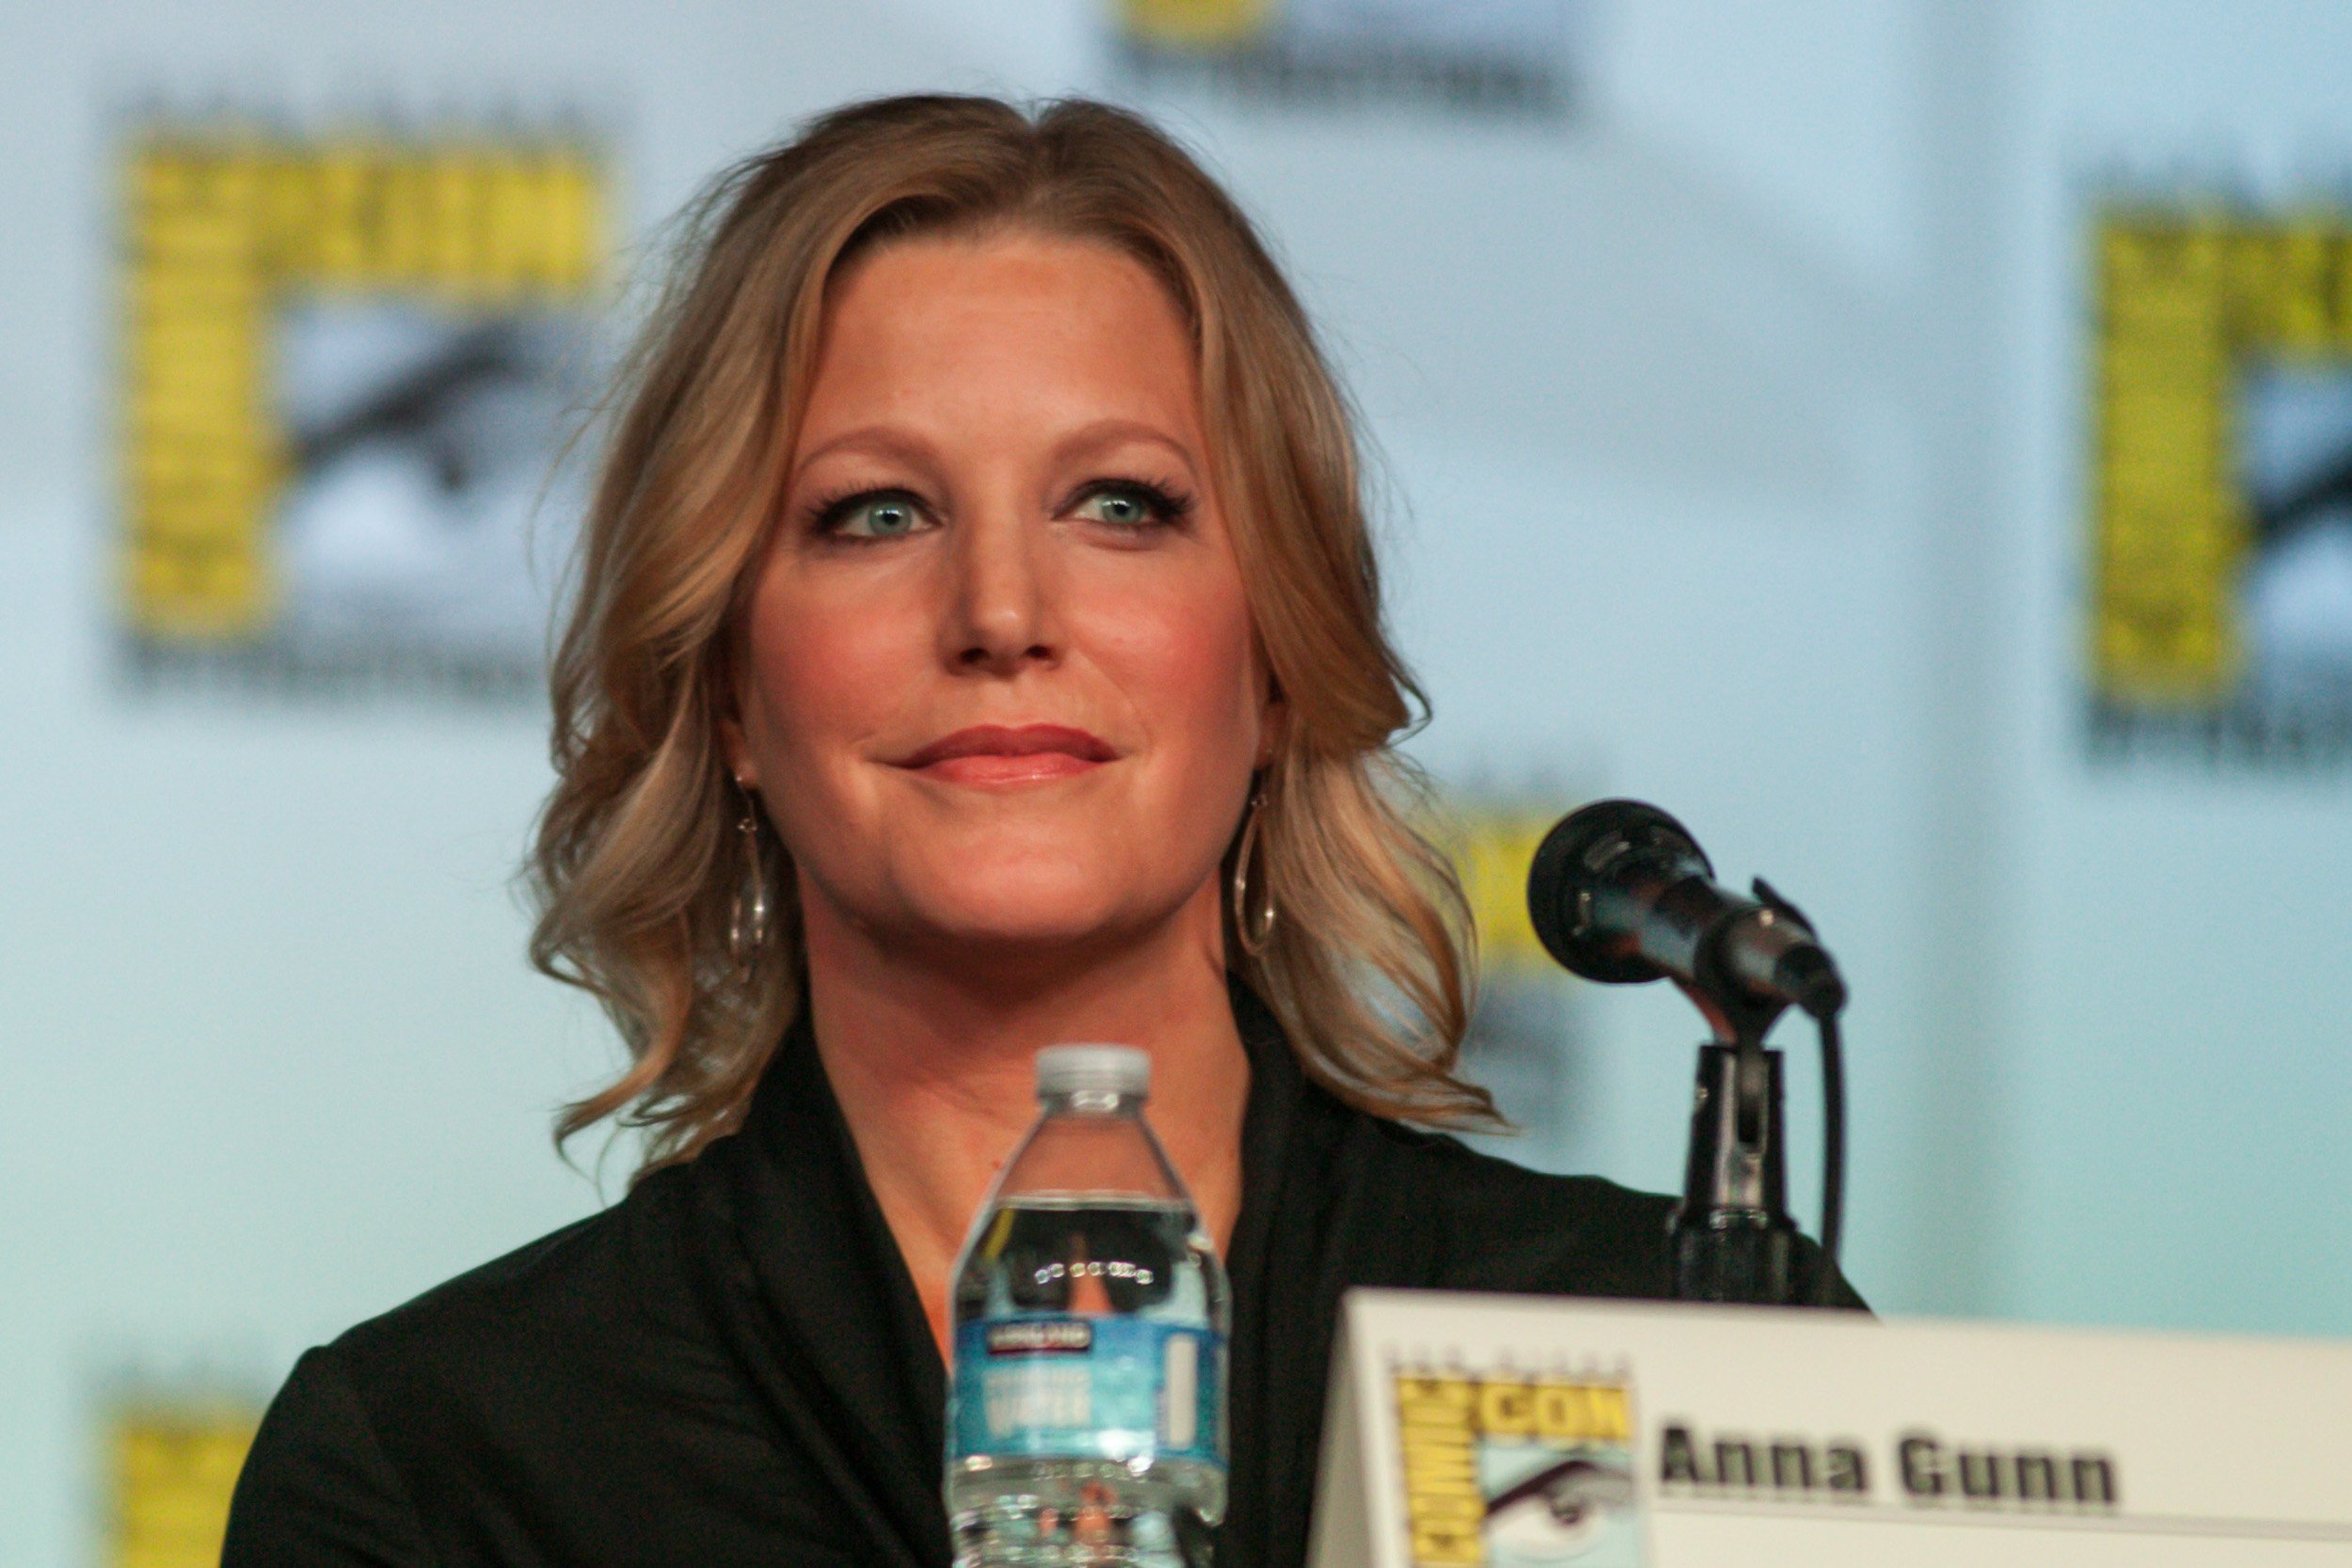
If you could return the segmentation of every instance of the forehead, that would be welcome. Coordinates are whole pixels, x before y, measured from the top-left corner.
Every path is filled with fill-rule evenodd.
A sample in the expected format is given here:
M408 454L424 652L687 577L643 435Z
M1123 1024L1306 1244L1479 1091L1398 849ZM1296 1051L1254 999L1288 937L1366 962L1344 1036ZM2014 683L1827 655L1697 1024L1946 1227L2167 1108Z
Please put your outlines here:
M1141 261L1108 244L1010 230L968 236L928 236L890 242L850 261L827 284L821 341L800 445L820 442L829 429L881 418L917 422L951 420L974 427L1120 417L1151 423L1192 443L1199 441L1198 375L1188 328L1167 287Z

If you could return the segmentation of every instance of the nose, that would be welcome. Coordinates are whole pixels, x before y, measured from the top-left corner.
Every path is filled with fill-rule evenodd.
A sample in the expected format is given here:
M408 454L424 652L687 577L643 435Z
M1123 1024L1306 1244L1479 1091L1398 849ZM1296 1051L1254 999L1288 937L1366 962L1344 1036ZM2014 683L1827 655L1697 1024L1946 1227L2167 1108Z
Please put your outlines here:
M1032 665L1052 666L1063 655L1050 542L1011 505L995 505L965 516L949 555L954 575L949 610L943 622L943 653L956 668L978 673L1011 674Z

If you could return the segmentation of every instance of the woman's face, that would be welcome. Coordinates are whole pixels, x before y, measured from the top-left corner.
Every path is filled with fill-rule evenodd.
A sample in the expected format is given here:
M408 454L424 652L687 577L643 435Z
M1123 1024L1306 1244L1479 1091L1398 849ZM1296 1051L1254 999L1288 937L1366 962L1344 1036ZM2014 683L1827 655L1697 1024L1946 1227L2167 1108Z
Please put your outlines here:
M863 256L832 280L818 362L771 547L756 568L729 760L761 797L796 865L812 949L851 929L890 944L1002 958L1137 937L1188 917L1216 938L1217 866L1270 740L1271 705L1227 521L1213 492L1189 337L1171 299L1140 262L1105 245L1012 232L897 242Z

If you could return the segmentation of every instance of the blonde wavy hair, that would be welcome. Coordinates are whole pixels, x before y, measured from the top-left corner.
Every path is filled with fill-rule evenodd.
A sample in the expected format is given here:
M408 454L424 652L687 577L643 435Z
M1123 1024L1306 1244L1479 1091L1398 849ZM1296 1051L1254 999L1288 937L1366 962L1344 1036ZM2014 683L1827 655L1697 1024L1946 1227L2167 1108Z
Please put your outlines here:
M1229 960L1279 1018L1307 1073L1349 1102L1381 1116L1436 1125L1498 1125L1491 1099L1454 1072L1470 1013L1474 934L1451 863L1412 823L1427 792L1391 742L1408 727L1422 696L1384 634L1353 420L1300 307L1246 216L1184 150L1140 117L1090 100L1056 100L1030 115L993 98L919 94L847 104L721 176L689 212L668 283L612 395L609 436L552 669L554 787L526 872L540 911L530 951L538 968L595 994L620 1028L632 1063L614 1082L563 1111L558 1142L611 1116L647 1132L644 1170L685 1159L736 1126L806 986L789 855L767 824L741 832L745 805L720 752L740 612L780 499L812 374L828 278L853 254L901 239L1009 228L1116 246L1152 269L1182 309L1196 346L1213 467L1263 654L1289 712L1268 768L1251 875L1279 913L1268 943L1253 958L1226 931ZM745 965L730 954L729 922L754 854L781 899L770 942Z

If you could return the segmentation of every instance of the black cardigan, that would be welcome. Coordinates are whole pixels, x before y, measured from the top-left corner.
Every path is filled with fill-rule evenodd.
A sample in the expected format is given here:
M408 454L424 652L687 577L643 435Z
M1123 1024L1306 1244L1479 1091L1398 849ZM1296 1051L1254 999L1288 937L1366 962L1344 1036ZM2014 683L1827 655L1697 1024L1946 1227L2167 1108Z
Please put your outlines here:
M757 1088L744 1126L688 1164L656 1171L615 1206L448 1283L303 1356L267 1412L233 1498L223 1568L405 1568L840 1565L941 1568L951 1557L942 1488L945 1373L921 1307L803 1023L790 1030ZM1236 985L1232 1001L1252 1069L1244 1131L1243 1197L1232 1243L1231 1501L1217 1559L1227 1568L1283 1568L1304 1562L1337 1304L1346 1287L1370 1285L1637 1297L1667 1294L1666 1200L1593 1179L1544 1176L1348 1107L1303 1076L1278 1023L1255 995Z

